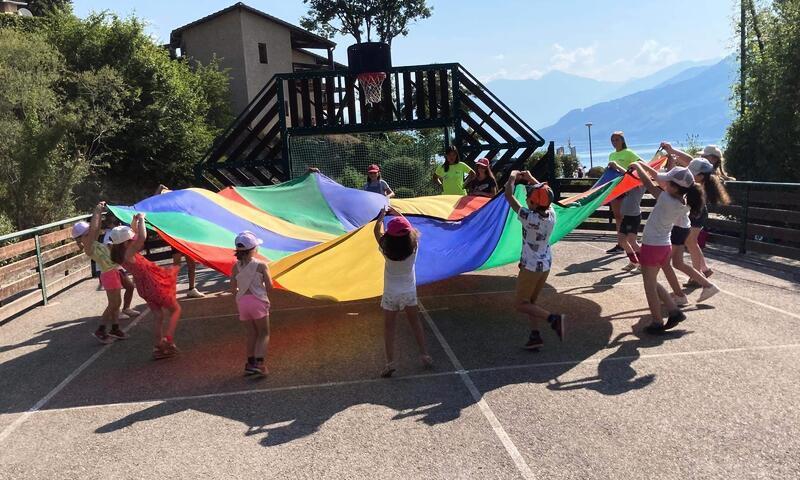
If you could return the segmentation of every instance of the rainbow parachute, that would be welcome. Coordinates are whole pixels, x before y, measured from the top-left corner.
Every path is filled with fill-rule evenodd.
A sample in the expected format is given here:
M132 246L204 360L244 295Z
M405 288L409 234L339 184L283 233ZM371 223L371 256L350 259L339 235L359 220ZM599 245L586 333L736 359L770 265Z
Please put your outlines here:
M375 216L388 204L405 215L421 235L416 265L417 283L421 285L471 271L487 269L518 261L522 243L521 226L502 195L491 199L479 197L440 196L389 200L379 194L344 187L323 175L313 173L276 186L227 188L218 193L196 188L174 191L148 198L130 207L111 206L112 213L128 223L135 212L144 212L149 226L173 247L207 266L229 276L234 262L233 243L237 233L248 229L264 241L257 255L268 262L276 286L309 297L345 301L381 296L383 288L383 260L372 233ZM595 209L638 184L637 178L617 176L608 182L554 205L558 222L549 242L555 243L583 222ZM524 189L520 185L514 194L524 203ZM664 157L653 160L652 165L660 165Z

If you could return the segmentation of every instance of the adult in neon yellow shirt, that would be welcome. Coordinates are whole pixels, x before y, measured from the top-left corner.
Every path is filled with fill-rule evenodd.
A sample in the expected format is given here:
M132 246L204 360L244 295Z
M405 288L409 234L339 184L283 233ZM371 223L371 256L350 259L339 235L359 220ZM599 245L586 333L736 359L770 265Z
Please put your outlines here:
M445 155L445 163L435 170L435 180L443 186L443 194L448 195L459 195L463 196L467 194L464 184L472 180L475 174L471 168L460 160L460 156L455 146L449 146Z
M614 162L622 168L626 169L635 162L642 159L636 153L628 148L622 131L616 131L612 133L610 140L615 150L609 156L609 163ZM622 220L621 206L622 200L621 196L611 201L610 205L615 221L617 234L619 234L620 227ZM618 253L625 252L623 248L618 244L606 251L609 253Z

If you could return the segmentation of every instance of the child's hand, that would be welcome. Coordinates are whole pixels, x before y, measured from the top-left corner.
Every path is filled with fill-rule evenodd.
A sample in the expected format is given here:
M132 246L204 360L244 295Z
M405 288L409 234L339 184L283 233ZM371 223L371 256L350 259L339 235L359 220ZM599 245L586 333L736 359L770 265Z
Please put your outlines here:
M140 212L135 214L134 217L139 219L140 220L144 220L145 218L145 214Z
M106 202L105 201L101 201L96 205L95 210L96 213L101 213L105 210L106 206Z
M387 206L385 210L386 213L390 215L398 216L402 216L402 214L397 211L392 207L391 206Z
M668 142L664 141L663 140L660 144L659 148L668 152L672 151L673 149L672 145Z

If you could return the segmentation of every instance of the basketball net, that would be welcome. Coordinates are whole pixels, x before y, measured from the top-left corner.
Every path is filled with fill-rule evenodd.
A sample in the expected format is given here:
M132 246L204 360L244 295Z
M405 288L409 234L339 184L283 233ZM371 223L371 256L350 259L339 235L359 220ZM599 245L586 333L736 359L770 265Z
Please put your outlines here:
M382 72L365 72L357 75L357 78L365 94L365 100L367 104L380 103L382 96L382 84L386 77L386 73Z

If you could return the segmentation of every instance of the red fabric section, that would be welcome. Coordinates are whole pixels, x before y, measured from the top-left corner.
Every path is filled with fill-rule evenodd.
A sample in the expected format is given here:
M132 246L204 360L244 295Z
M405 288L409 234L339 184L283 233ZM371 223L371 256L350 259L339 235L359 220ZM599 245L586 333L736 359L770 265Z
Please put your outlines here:
M492 199L488 197L476 196L463 196L455 206L453 210L446 220L454 221L461 220L472 213L485 205Z
M623 179L609 194L604 203L605 204L618 197L630 190L642 184L635 173L632 175L625 174ZM666 162L668 156L660 156L648 163L653 168L657 170Z
M219 195L226 198L241 204L254 208L257 208L249 202L243 197L232 187L227 187L222 190L218 192Z

